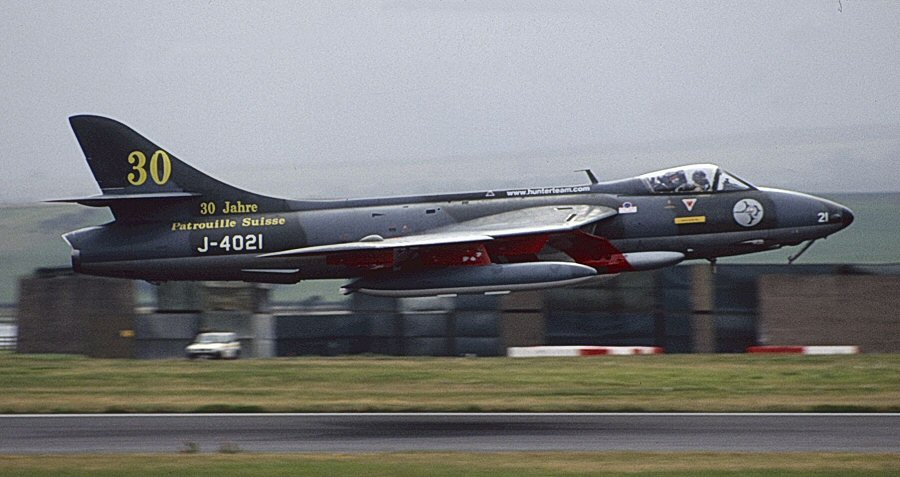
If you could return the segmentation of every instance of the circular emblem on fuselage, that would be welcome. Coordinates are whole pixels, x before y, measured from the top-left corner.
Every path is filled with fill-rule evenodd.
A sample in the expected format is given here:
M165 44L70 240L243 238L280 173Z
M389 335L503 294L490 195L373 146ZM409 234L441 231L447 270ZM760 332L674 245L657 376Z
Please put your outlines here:
M733 219L740 225L746 227L751 227L757 225L762 219L764 215L764 210L762 204L756 200L748 198L737 201L733 208Z

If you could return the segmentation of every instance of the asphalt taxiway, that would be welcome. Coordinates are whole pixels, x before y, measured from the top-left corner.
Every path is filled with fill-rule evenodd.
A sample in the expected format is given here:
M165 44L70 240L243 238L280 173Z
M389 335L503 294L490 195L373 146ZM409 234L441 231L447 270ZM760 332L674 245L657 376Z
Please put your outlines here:
M444 413L438 414L208 414L92 415L0 415L0 453L95 453L172 452L191 446L213 453L225 445L254 452L368 452L401 451L732 451L774 452L799 451L900 452L900 414L483 414Z

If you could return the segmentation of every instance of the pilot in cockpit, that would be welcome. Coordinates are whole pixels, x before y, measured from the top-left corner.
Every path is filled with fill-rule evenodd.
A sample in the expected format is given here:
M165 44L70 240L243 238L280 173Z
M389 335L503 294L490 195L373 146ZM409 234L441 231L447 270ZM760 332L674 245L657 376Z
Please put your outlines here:
M711 187L711 184L707 175L705 171L701 170L696 170L692 175L692 179L695 185L694 189L695 191L704 192L710 191Z
M667 173L652 180L652 187L655 192L666 192L677 191L682 188L688 183L684 171L679 170L677 171Z
M711 188L711 184L705 171L701 170L697 170L692 173L691 181L684 180L686 181L674 190L676 192L684 192L688 193L693 192L708 192Z

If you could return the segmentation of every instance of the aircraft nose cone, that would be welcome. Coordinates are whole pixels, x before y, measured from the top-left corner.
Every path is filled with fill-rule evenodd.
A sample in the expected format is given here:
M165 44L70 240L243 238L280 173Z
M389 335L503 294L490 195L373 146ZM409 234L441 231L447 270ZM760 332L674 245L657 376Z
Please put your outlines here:
M843 227L849 226L854 220L854 214L850 209L846 207L841 207L841 222Z

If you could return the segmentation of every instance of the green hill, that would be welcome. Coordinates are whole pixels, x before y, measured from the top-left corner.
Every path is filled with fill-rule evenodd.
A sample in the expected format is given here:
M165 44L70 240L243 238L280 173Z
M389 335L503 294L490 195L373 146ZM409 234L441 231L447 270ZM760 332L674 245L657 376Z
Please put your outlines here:
M0 221L4 235L0 245L0 304L14 303L16 299L18 277L32 273L35 268L44 267L61 267L70 266L70 248L61 237L63 233L87 226L102 224L113 219L107 208L90 208L73 205L41 205L8 206L0 208Z

